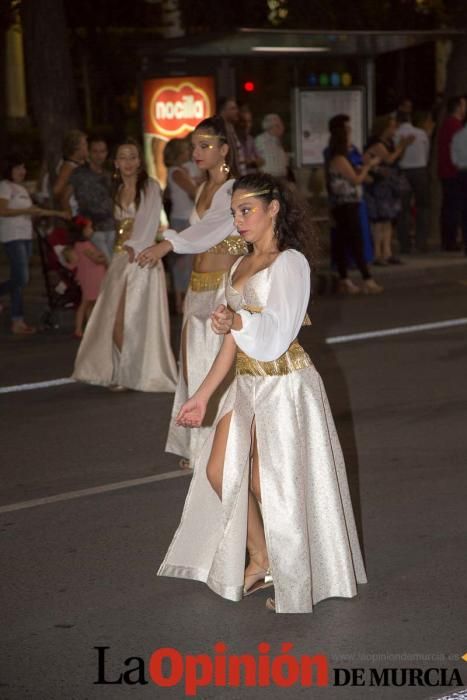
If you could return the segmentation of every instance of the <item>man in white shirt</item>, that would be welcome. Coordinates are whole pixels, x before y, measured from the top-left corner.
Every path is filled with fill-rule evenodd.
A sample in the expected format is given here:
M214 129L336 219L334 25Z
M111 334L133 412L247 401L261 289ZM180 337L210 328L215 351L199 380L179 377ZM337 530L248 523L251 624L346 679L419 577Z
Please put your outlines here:
M458 175L459 186L461 194L461 223L463 238L464 253L467 257L467 122L463 128L456 133L453 138L451 144L451 159L453 163L459 170Z
M400 247L400 253L410 254L410 223L412 198L415 202L416 212L416 234L415 239L416 247L419 252L426 252L430 221L430 185L428 167L430 148L430 140L426 129L416 127L409 120L408 115L398 128L395 137L396 145L402 139L410 136L414 139L406 148L399 162L400 170L405 176L408 185L401 193L401 210L398 221L398 236Z
M262 124L264 132L256 137L255 143L259 156L263 159L264 163L260 169L261 171L277 177L287 178L288 156L282 145L281 140L284 133L284 125L279 115L275 114L269 114L264 117Z

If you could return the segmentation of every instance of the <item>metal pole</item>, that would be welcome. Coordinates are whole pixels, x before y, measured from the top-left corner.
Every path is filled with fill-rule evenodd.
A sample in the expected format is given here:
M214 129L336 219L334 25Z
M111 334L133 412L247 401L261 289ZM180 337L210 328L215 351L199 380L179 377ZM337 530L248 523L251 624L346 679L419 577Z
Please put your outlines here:
M375 114L375 63L373 58L366 57L365 60L365 72L366 94L366 101L367 109L366 113L367 119L367 132L370 132Z

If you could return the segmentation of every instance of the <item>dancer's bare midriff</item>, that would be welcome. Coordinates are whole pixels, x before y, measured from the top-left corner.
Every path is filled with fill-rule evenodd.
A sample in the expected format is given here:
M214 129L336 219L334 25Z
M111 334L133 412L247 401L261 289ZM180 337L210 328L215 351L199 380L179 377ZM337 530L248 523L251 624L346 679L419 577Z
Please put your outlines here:
M197 254L194 259L193 268L194 271L199 273L223 271L228 271L239 256L227 254L215 254L206 252L201 254Z

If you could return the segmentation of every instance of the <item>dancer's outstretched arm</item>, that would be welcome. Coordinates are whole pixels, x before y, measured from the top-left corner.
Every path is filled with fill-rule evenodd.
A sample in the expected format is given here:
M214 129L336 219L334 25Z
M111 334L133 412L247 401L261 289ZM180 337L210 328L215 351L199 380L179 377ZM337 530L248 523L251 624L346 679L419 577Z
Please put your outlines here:
M236 344L231 334L224 335L224 340L220 350L208 374L194 395L181 408L175 420L177 424L186 427L200 427L204 418L209 400L229 372L235 358L236 352Z

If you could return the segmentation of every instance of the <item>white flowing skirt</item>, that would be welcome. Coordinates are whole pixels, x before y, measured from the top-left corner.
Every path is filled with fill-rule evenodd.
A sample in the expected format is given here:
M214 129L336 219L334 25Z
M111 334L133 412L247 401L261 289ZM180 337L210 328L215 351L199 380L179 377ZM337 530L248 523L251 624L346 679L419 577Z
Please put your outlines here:
M232 410L224 467L222 502L207 481L206 469L215 432L212 428L197 461L179 526L158 574L202 581L218 594L234 602L242 598L245 563L249 477L249 460L252 422L255 418L260 470L262 510L269 560L275 588L276 613L311 613L314 604L328 597L354 597L358 584L367 582L356 529L342 453L324 386L316 369L312 366L281 376L237 375L223 403L218 420Z
M185 337L187 365L186 369L187 381L183 369L183 352L180 350L180 364L179 375L165 451L187 458L194 462L216 418L221 400L233 378L233 373L228 376L211 400L208 412L201 428L189 429L176 425L174 420L181 407L197 390L207 375L222 345L223 337L212 332L210 316L218 305L226 304L225 293L225 274L217 289L202 291L193 291L189 286L185 299L184 314L182 326L182 346Z
M135 263L129 263L126 252L114 255L104 281L102 289L87 325L75 362L73 378L79 381L106 386L117 384L136 390L152 392L174 392L177 380L177 368L170 344L170 326L164 268L160 262L154 269L140 267ZM113 342L113 331L118 305L126 285L123 344L120 354Z

